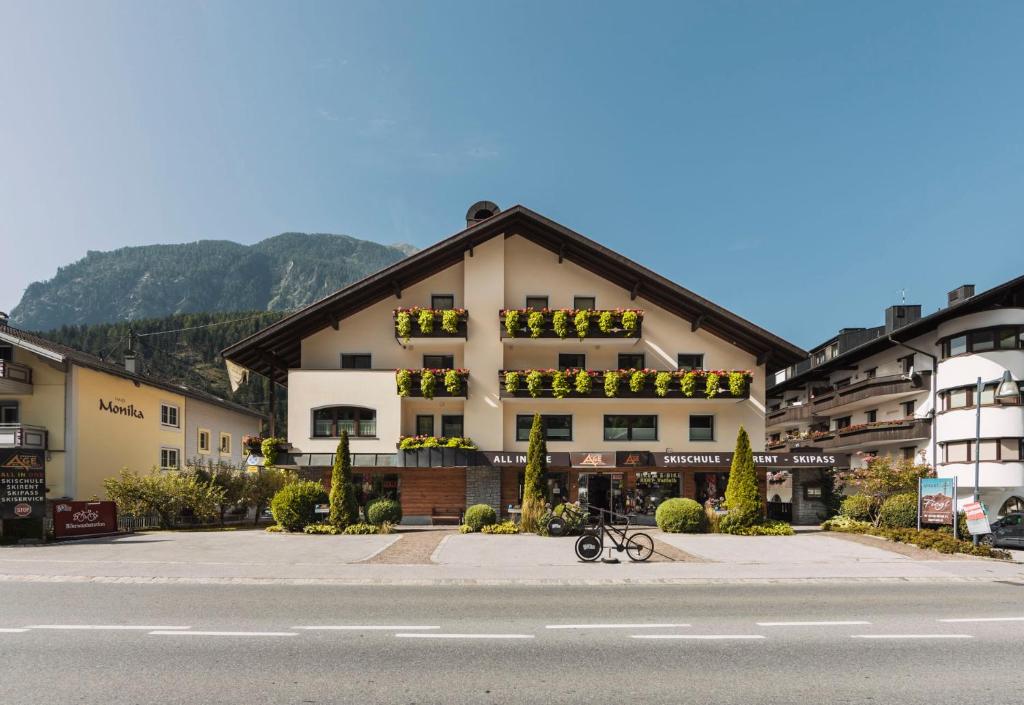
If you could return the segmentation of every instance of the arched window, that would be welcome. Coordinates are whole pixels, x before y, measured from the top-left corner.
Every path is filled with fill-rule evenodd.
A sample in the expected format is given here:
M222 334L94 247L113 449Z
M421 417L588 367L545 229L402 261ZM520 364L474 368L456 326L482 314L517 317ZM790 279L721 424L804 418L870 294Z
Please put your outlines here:
M320 438L339 438L343 431L347 431L350 437L376 437L376 411L368 408L349 406L338 406L318 409L313 410L313 437Z
M1016 512L1024 512L1024 499L1017 496L1012 496L1006 500L998 512L999 515L1004 515Z

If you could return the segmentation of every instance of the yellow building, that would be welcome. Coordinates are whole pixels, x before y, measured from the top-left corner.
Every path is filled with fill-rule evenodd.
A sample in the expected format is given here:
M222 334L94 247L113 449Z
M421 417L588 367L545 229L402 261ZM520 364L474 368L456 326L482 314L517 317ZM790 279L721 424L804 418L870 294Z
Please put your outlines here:
M45 453L47 500L104 498L103 481L125 468L138 472L180 466L192 456L240 464L243 459L242 436L260 433L262 415L247 408L196 389L152 379L133 371L133 360L115 364L11 327L0 319L0 450L14 449Z

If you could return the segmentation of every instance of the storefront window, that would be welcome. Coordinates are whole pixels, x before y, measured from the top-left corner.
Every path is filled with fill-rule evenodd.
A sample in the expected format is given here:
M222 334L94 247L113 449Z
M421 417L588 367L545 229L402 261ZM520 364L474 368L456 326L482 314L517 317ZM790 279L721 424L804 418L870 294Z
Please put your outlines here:
M385 498L400 501L400 475L393 473L357 473L352 475L358 504L362 507L379 498Z
M681 482L679 473L665 472L637 472L635 489L627 496L626 505L627 511L632 511L639 515L653 516L661 503L667 499L676 498L681 495Z
M569 500L569 477L567 472L545 472L542 479L542 490L544 494L545 502L550 504L552 508ZM518 503L522 505L525 475L525 471L520 471L518 475Z
M709 473L695 473L696 495L696 500L704 506L709 502L717 508L724 500L726 488L728 481L728 473Z

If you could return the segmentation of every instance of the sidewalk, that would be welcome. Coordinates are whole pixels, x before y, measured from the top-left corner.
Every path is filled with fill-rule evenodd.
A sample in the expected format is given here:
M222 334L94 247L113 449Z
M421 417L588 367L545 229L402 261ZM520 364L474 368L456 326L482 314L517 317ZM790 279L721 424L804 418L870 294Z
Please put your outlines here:
M865 545L814 532L791 537L748 537L662 534L654 529L652 536L693 556L695 561L632 563L619 553L621 564L580 563L574 555L572 538L555 539L532 536L445 535L427 560L407 565L370 560L403 540L413 540L413 533L382 536L315 536L270 534L258 531L224 532L152 532L123 537L57 544L0 548L0 581L80 581L146 583L352 584L469 585L519 584L566 585L895 580L906 581L1024 581L1024 564L926 553L914 558L885 549L886 544Z

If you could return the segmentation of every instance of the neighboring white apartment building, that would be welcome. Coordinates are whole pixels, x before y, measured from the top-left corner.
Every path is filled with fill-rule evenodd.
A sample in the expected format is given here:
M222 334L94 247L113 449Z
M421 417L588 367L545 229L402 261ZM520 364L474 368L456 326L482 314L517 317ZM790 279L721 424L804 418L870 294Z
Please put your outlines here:
M624 257L520 205L501 212L495 204L481 201L467 212L467 229L287 317L224 351L226 360L288 386L288 453L284 460L313 477L327 477L340 432L348 430L361 500L384 494L401 500L406 516L428 521L481 501L506 511L519 505L529 425L535 412L544 416L548 448L547 493L553 503L585 497L593 504L650 516L660 500L677 496L716 500L724 491L728 462L740 426L747 428L756 451L762 451L764 434L764 385L767 374L806 357L804 351ZM454 437L470 437L473 449L397 449L402 438L420 435L444 446ZM645 370L635 390L630 385L631 372L624 372L609 396L606 371ZM578 336L575 321L581 310L590 322L586 335ZM400 333L402 314L414 307L411 328ZM424 369L435 374L433 394L424 391ZM555 314L565 310L568 328L556 333ZM710 396L705 388L713 370L721 373ZM532 336L530 314L541 324ZM420 330L421 314L433 330ZM558 391L561 372L569 388ZM667 388L657 391L658 371ZM697 383L687 394L684 379Z
M1024 508L1024 415L1020 391L1024 377L1024 280L1023 276L976 295L970 284L949 292L947 307L922 318L920 305L900 305L887 308L885 325L873 328L848 328L812 350L808 359L774 375L767 388L766 444L769 450L817 449L850 455L853 467L864 464L872 456L886 454L935 466L940 477L957 477L959 506L973 496L977 409L976 382L982 377L979 487L982 500L996 516ZM996 389L1005 378L1011 380L1019 391L1014 398L996 400Z

